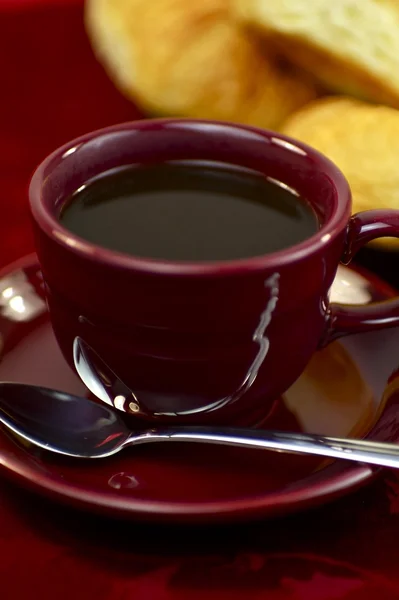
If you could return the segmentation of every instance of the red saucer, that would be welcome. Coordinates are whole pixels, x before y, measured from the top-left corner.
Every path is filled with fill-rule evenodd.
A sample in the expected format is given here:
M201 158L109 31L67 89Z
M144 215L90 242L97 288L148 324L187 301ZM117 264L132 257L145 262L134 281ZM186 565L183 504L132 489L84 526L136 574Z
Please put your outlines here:
M75 461L51 455L17 443L0 431L0 463L4 473L22 484L65 503L111 515L152 520L197 522L244 519L290 512L321 503L348 492L369 481L378 472L370 467L347 462L321 462L319 458L191 445L144 446L103 461ZM305 431L338 436L365 436L383 409L386 388L391 374L398 366L399 328L387 331L353 336L316 354L304 374L275 406L267 427L295 431ZM77 394L85 394L84 387L65 363L54 339L43 297L42 278L35 257L31 256L0 272L0 381L21 381L60 389ZM335 296L353 303L386 297L392 294L386 285L369 276L341 268L332 292Z

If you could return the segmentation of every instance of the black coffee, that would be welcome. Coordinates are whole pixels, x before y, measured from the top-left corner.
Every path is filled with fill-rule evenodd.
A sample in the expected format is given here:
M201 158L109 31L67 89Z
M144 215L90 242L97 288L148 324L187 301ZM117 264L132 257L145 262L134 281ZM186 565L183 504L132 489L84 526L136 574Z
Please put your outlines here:
M68 199L60 217L62 224L75 234L95 244L125 253L143 257L182 261L213 261L254 257L286 248L304 240L316 232L318 228L317 218L310 205L293 191L255 172L212 164L174 162L148 166L130 167L107 173L91 181Z

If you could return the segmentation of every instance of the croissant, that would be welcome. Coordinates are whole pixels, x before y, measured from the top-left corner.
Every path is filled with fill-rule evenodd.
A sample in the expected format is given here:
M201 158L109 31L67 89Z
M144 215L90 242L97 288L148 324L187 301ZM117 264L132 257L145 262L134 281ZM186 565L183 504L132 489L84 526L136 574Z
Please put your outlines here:
M280 52L289 60L311 73L330 90L399 108L399 0L232 0L233 11L238 21L257 31L269 45Z
M281 68L273 58L266 55L257 42L243 30L230 16L231 0L87 0L85 12L86 27L96 55L120 90L150 114L225 120L275 129L292 112L317 96L315 85L290 70Z
M399 110L390 107L373 105L345 97L332 97L317 100L290 117L282 128L284 133L305 142L314 147L334 161L348 179L352 191L353 203L353 212L379 208L388 208L399 209ZM399 250L399 240L394 238L384 238L374 241L373 245L383 248Z

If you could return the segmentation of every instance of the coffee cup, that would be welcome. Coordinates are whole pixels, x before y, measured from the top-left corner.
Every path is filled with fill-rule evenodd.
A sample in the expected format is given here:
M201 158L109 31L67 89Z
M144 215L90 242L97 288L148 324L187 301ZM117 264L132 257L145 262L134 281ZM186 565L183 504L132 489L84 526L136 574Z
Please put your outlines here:
M374 210L351 216L351 196L348 182L336 166L313 148L277 133L237 124L176 118L145 120L108 127L73 140L47 157L35 172L30 185L30 201L38 257L43 274L52 325L61 350L71 367L75 369L74 348L78 339L96 354L131 394L124 406L131 407L136 417L149 421L213 423L253 425L269 413L275 399L297 379L317 349L342 336L399 324L399 299L363 306L330 305L329 294L339 263L348 264L359 248L376 237L399 236L399 210ZM308 238L287 248L259 256L213 261L176 261L130 255L95 244L69 231L59 218L67 198L99 175L130 165L145 165L169 161L215 162L253 171L294 190L309 203L317 218L317 229Z

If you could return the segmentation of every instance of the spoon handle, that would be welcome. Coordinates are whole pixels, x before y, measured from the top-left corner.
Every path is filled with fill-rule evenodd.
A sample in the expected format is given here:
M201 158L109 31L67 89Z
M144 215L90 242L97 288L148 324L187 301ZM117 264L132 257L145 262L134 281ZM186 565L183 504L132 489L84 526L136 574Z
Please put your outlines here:
M399 445L368 440L345 439L311 434L234 428L217 429L210 427L182 427L178 428L154 429L146 432L139 436L133 434L124 445L165 441L176 442L193 442L286 452L337 458L399 469Z

